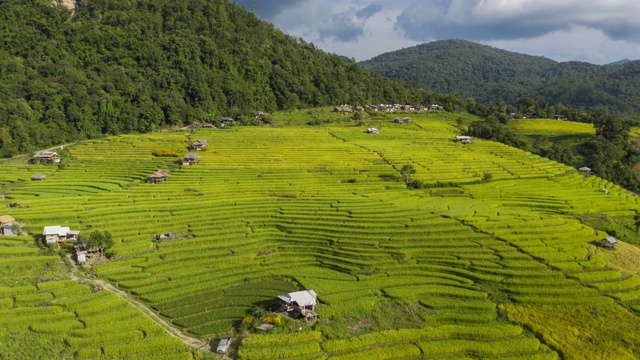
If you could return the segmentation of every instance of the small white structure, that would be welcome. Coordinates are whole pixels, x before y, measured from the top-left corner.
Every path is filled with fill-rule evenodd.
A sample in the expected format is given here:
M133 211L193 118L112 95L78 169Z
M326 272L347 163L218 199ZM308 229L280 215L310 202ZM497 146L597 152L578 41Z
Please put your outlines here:
M45 226L44 229L43 234L45 237L45 241L47 245L49 245L57 243L61 243L69 241L76 242L79 234L79 231L70 230L70 227L54 226Z
M367 133L374 134L379 134L379 129L377 128L368 128L367 131Z
M218 345L216 352L221 354L226 353L230 345L231 341L231 339L229 338L225 338L221 339Z
M463 144L471 144L472 142L472 138L469 136L456 136L456 141L457 141Z
M312 290L303 290L301 291L295 292L282 295L279 295L278 298L283 301L287 312L291 311L295 311L300 313L306 318L313 318L317 317L317 313L315 312L315 308L317 301L317 294Z
M618 242L617 239L612 236L609 236L607 237L601 241L601 246L611 249L613 249L617 243Z
M592 174L592 169L591 169L587 167L582 167L578 169L579 173L583 175L588 176Z

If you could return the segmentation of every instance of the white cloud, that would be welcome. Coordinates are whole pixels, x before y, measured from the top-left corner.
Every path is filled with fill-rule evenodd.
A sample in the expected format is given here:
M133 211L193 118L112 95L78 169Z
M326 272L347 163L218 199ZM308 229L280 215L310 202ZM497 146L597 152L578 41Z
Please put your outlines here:
M338 0L235 0L250 9L254 5L257 14L293 36L300 37L326 51L364 60L382 53L435 40L461 38L523 53L546 56L556 60L577 60L598 63L612 62L622 58L639 59L640 54L640 4L635 0L603 0L596 2L579 0Z

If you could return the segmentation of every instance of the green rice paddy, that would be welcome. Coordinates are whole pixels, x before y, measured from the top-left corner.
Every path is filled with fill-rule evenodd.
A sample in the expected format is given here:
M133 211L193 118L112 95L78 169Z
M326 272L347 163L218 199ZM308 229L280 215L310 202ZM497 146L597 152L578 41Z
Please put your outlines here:
M248 314L258 319L273 306L276 295L301 289L312 289L319 295L318 321L289 323L266 334L252 332L235 346L231 355L240 359L384 359L407 358L462 359L597 359L606 354L622 359L640 356L640 334L636 309L640 308L640 275L619 271L593 244L607 235L580 222L580 215L630 216L640 209L638 197L603 179L581 176L573 168L500 144L476 139L470 146L457 143L453 117L415 116L411 124L394 124L389 120L371 120L358 126L346 121L322 126L246 127L119 136L79 143L70 148L71 158L64 169L40 165L0 165L0 181L6 193L3 203L20 205L5 209L32 234L40 234L44 225L62 225L88 232L93 229L110 230L116 243L111 261L95 265L90 271L142 301L177 328L205 341L236 334L239 325ZM148 317L115 295L69 279L61 258L37 247L31 237L1 238L0 269L5 276L0 282L0 331L18 331L57 344L55 357L188 359L199 355L165 332ZM154 148L184 148L199 138L210 142L197 165L180 167L174 158L152 156ZM424 189L407 190L399 170L408 163L418 170L412 179L423 181ZM172 174L167 181L156 185L145 183L146 177L160 168ZM590 328L590 334L555 333L555 329ZM621 325L598 332L604 311L608 322ZM180 235L173 239L157 241L155 235L170 232ZM48 175L44 181L29 181L36 171ZM379 127L380 134L366 134L369 126ZM483 182L483 174L492 173L492 181Z

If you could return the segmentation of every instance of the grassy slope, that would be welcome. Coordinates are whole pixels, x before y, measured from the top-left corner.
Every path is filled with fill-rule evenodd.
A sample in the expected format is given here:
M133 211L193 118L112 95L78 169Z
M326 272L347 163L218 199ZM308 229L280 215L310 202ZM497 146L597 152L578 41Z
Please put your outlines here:
M389 119L365 120L358 126L345 120L314 127L293 125L336 116L318 110L276 115L275 124L289 123L289 127L237 128L115 137L78 144L70 150L73 158L65 169L39 166L0 166L2 180L8 184L6 201L29 207L7 209L7 213L28 224L25 228L36 235L44 225L58 224L83 229L106 229L114 234L116 261L95 267L97 274L136 295L181 328L206 340L227 333L247 314L272 305L274 295L298 288L312 288L320 295L320 321L314 326L322 335L281 335L289 329L313 325L288 322L272 335L242 343L237 354L246 359L280 356L318 358L390 358L394 356L523 356L542 359L581 358L587 353L638 357L637 318L634 312L640 298L633 255L616 257L591 245L605 234L580 222L577 216L631 216L640 205L622 189L597 177L582 178L575 170L504 145L478 140L468 147L454 142L456 114L413 115L413 124L395 125ZM150 153L157 148L183 148L196 139L209 139L210 149L200 153L200 165L179 169L174 158L156 158ZM402 182L398 169L412 163L427 189L408 191ZM607 310L607 321L622 326L603 332L597 315L558 318L558 314L601 312ZM160 167L173 173L168 182L158 185L144 184L144 178ZM573 327L588 328L591 336L554 336L555 330ZM170 231L184 235L180 241L152 242L153 235ZM44 182L26 182L36 171L49 175ZM25 271L20 284L31 284L41 278ZM372 125L382 129L379 135L367 135L364 130ZM92 347L115 353L105 342ZM487 171L493 175L491 182L480 181ZM597 191L603 186L611 190L608 195Z

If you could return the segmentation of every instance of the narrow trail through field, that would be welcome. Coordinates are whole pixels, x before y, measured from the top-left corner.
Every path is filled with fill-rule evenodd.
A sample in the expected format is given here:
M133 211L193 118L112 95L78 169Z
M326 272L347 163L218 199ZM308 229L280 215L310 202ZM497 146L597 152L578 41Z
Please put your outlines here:
M159 316L145 304L126 292L119 289L104 280L86 277L79 278L76 274L77 268L72 260L72 266L71 279L77 282L81 280L100 287L117 295L137 308L144 314L149 317L160 326L164 328L167 333L182 340L185 344L198 350L210 352L211 350L208 344L196 338L190 337Z

